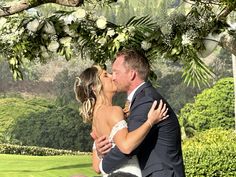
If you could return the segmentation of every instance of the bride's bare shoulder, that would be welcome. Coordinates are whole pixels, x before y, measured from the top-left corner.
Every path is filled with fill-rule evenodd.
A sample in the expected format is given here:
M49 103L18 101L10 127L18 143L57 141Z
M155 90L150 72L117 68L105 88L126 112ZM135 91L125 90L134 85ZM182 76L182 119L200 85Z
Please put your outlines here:
M115 114L123 114L123 111L121 107L119 106L112 106L112 113Z
M121 120L125 119L124 118L124 114L122 108L118 106L112 106L110 110L108 110L109 112L110 117L109 120L109 124L112 126Z

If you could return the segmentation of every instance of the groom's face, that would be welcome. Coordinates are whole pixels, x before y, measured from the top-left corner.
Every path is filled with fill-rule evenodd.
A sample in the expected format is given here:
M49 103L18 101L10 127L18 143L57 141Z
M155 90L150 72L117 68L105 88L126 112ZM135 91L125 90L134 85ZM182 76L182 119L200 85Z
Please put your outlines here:
M117 91L120 92L127 92L129 88L129 69L125 66L124 61L124 56L120 56L118 57L117 57L112 66L112 78L117 87Z

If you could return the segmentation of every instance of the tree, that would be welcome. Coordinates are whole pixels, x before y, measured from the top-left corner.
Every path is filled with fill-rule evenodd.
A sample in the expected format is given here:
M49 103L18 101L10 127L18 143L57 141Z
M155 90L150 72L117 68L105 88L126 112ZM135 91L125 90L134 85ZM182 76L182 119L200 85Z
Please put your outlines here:
M21 69L24 57L33 62L34 60L46 61L54 53L62 55L69 60L74 53L79 53L85 57L89 57L96 62L103 64L108 60L113 58L116 52L125 47L134 47L140 49L150 58L151 62L155 61L161 56L166 59L180 62L183 66L183 76L186 83L200 86L201 83L206 84L213 74L199 56L205 57L211 53L218 44L229 51L236 56L236 29L235 24L227 24L227 18L230 14L235 13L236 5L236 0L183 0L191 5L188 12L183 14L177 13L173 13L167 20L166 25L162 26L158 25L154 20L147 16L136 18L132 18L125 24L120 25L109 22L102 16L96 16L96 7L108 4L112 6L117 0L89 0L85 1L79 0L22 0L20 1L0 3L0 35L0 53L4 54L13 73L14 78L22 78ZM43 17L37 12L33 14L26 11L22 11L48 3L54 3L65 6L79 7L58 12L48 17ZM172 7L176 7L180 1L176 0ZM12 15L17 13L20 15Z

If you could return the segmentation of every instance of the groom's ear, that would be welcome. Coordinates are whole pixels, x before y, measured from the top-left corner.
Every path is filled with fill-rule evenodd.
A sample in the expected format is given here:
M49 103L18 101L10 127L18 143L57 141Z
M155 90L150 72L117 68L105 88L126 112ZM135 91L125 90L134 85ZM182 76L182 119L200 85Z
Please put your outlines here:
M133 81L137 75L136 71L135 70L131 70L130 73L130 80Z

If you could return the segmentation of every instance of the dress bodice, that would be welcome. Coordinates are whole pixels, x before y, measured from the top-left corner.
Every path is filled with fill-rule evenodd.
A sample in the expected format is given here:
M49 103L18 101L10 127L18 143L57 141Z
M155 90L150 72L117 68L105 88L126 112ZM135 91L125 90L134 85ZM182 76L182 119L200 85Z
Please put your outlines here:
M136 175L138 177L142 177L141 172L139 165L138 160L136 156L132 156L132 158L131 158L118 169L113 172L120 172L118 171L130 173ZM128 126L126 121L124 120L122 120L120 121L114 125L109 136L109 139L112 143L114 149L115 144L113 140L114 137L117 132L124 128L127 128ZM108 174L103 174L103 177L106 177L107 175Z

